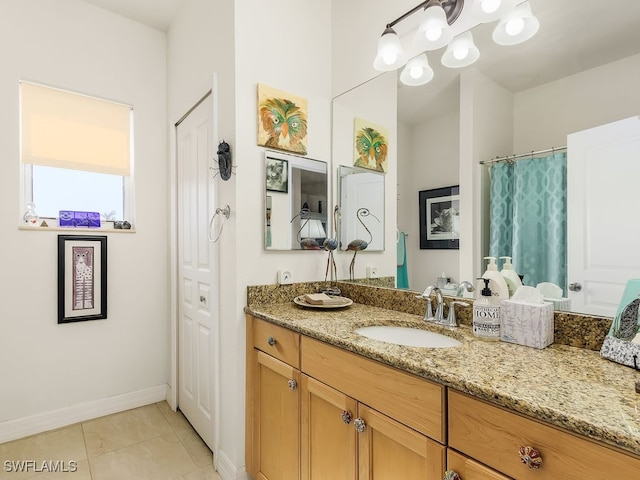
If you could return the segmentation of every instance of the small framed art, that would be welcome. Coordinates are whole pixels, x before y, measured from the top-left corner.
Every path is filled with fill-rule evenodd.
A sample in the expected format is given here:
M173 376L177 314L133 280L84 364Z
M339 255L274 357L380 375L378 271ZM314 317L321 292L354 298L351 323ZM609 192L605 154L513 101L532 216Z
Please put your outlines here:
M107 318L107 236L102 236L58 235L58 323L65 323L101 319Z
M419 191L420 239L420 249L459 249L459 233L460 229L459 186L455 186Z

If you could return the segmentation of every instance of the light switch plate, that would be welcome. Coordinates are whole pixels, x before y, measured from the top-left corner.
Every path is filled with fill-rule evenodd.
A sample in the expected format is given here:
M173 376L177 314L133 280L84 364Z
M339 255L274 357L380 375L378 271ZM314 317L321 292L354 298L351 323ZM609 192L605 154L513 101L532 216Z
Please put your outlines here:
M277 280L278 284L283 285L289 285L293 283L293 277L291 271L287 270L279 270L277 273Z

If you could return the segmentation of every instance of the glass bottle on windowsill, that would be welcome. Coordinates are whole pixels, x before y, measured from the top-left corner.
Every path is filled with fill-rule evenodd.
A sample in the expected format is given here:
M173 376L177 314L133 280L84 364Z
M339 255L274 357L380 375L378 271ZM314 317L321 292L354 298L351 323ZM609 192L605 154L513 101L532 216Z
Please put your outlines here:
M35 227L39 226L39 217L36 211L34 202L28 202L26 205L26 211L23 216L24 223L28 226Z

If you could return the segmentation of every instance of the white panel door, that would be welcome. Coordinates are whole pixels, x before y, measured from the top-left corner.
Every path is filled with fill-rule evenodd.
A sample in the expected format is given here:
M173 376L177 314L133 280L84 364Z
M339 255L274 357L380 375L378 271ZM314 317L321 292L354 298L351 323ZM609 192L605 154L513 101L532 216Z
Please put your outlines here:
M369 242L367 249L371 251L377 251L384 250L384 183L380 181L380 175L373 173L360 173L353 175L349 175L341 180L344 186L341 190L341 205L343 209L341 213L341 236L342 248L346 249L349 242L353 240L360 239ZM359 208L368 208L371 214L376 216L380 221L371 216L360 217L371 233L370 235L358 219L357 212Z
M568 135L568 170L567 174L568 194L568 285L580 283L582 288L579 292L569 291L573 311L614 317L628 278L640 278L640 228L639 215L630 213L637 211L640 173L640 117L633 117Z
M216 337L218 318L218 306L217 269L214 246L208 239L208 228L213 185L209 168L209 159L213 156L212 137L212 117L211 96L200 103L177 127L178 262L178 407L210 448L214 451L214 417L213 413L214 391L214 353L218 344Z

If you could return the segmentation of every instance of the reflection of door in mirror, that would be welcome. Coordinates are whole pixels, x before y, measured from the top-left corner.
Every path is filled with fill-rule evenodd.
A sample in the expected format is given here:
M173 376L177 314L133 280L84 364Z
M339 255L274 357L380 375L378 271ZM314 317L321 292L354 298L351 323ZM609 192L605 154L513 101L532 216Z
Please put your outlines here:
M288 250L317 249L321 246L328 233L327 207L328 193L327 168L326 162L276 152L266 151L265 156L265 186L264 245L266 250Z
M568 195L568 244L572 246L567 253L568 283L581 284L581 289L573 289L568 292L574 311L586 311L599 315L614 316L624 292L626 283L629 279L640 278L640 251L637 246L640 235L640 225L637 214L632 214L638 198L637 189L639 174L638 159L640 155L640 117L636 116L568 135L569 172L567 181Z
M339 233L341 249L345 250L350 242L357 239L361 239L367 242L367 251L384 251L384 182L385 178L383 174L374 172L364 168L339 166L340 208L340 222ZM358 216L358 209L368 209L369 215L365 216Z

